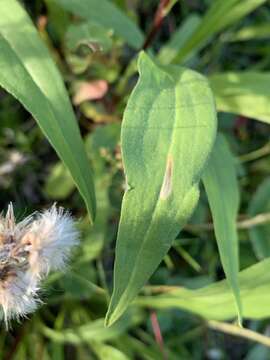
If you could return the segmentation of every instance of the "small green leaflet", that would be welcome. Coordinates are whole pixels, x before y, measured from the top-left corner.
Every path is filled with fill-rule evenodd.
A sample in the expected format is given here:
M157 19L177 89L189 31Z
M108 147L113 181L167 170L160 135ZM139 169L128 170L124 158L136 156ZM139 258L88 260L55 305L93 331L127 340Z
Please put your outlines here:
M114 272L114 288L105 324L110 325L120 317L155 270L169 249L173 241L192 213L199 197L198 185L201 173L214 143L216 132L216 115L213 96L206 79L201 75L193 71L177 66L170 66L162 67L153 62L143 51L138 59L139 80L129 99L124 115L121 136L121 142L127 189L123 199L116 249L116 256Z
M91 171L79 130L70 102L61 77L51 58L48 50L42 42L37 32L26 13L16 0L0 0L0 7L0 85L20 101L23 105L33 116L61 159L69 170L87 206L91 221L93 221L95 214L95 194Z
M239 324L241 323L242 311L238 280L239 263L238 256L238 236L236 226L237 217L239 206L239 192L236 173L235 161L232 155L224 137L219 133L208 164L204 171L202 178L206 191L212 214L216 238L223 267L228 281L233 291L235 297L238 313Z

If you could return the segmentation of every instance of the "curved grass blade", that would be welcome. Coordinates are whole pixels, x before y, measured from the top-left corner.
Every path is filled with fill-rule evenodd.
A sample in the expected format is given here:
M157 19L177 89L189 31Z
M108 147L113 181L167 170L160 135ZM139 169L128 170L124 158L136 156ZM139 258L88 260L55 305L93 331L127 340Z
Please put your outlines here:
M180 43L178 47L178 52L173 61L177 63L186 61L192 54L198 51L210 41L212 37L230 25L238 21L261 5L267 1L265 0L248 0L244 1L240 0L217 0L211 2L211 4L195 31L191 33L184 43Z
M270 223L269 223L255 227L249 229L249 235L257 258L262 259L270 256ZM260 213L266 213L270 212L270 177L267 177L259 186L251 200L248 209L248 213L252 216L258 215Z
M172 62L178 53L181 48L192 35L200 25L201 19L197 14L190 14L187 18L181 25L173 34L171 38L160 50L158 56L159 61L163 64L168 64Z
M139 297L134 304L146 307L161 309L165 309L178 308L187 310L210 320L225 320L232 319L238 314L235 305L235 300L231 288L225 279L202 288L193 290L181 287L181 288L172 287L172 290L166 289L166 293L160 295ZM270 316L269 297L270 299L270 274L269 270L270 264L270 258L268 258L251 266L239 273L239 284L240 292L243 304L243 318L262 319Z
M239 323L241 323L242 315L242 310L239 287L238 280L239 263L238 254L238 237L236 225L237 217L239 206L239 191L237 181L235 162L224 137L219 133L208 164L203 173L202 179L205 187L212 214L215 234L223 267L228 281L233 291L236 303Z
M196 72L176 66L161 67L154 63L145 53L141 53L138 62L138 67L140 78L130 98L124 114L121 136L123 160L126 177L127 187L123 200L117 241L114 274L114 289L105 324L110 325L120 317L159 264L169 249L173 241L191 214L198 201L199 193L198 184L202 170L214 143L216 131L216 116L212 93L205 78Z
M27 14L16 0L1 0L0 9L1 14L0 21L0 85L20 101L27 110L31 113L58 154L69 170L85 202L92 222L95 215L95 197L94 186L90 167L74 114L60 75L50 56L49 52L42 42Z
M270 91L269 83L270 83L270 72L230 72L228 73L224 73L216 74L210 77L209 80L214 93L217 105L217 109L220 111L238 114L262 121L270 124L270 109L269 105Z

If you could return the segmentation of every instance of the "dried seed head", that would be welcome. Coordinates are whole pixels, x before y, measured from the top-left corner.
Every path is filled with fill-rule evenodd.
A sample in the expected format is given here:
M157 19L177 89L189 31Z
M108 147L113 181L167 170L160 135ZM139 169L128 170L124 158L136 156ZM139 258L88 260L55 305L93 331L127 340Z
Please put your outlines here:
M17 318L35 310L36 306L40 301L37 295L39 284L43 276L47 275L50 269L54 270L63 268L70 253L71 247L78 242L78 234L71 216L61 208L57 208L56 205L42 213L36 213L17 224L15 220L12 203L10 204L5 217L0 216L0 302L3 310L5 322L7 326L9 319L16 317Z
M31 277L28 271L20 271L18 268L14 267L12 268L6 268L1 270L0 291L0 302L2 306L4 315L4 319L7 329L9 320L14 318L18 318L32 312L36 309L38 302L40 302L37 296L38 285L34 278Z
M69 214L64 212L63 208L58 208L54 205L53 207L38 215L36 220L32 224L28 231L24 236L23 241L29 244L28 248L30 253L29 261L33 272L39 276L46 275L50 270L58 270L63 268L69 255L71 249L78 241L78 234L73 221Z

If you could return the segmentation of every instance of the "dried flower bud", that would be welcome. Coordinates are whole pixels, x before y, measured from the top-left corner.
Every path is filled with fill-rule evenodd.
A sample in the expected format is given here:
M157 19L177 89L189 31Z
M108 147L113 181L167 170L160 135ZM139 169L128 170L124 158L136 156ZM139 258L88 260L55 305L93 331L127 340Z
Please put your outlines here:
M39 284L43 276L47 275L50 270L57 270L63 268L70 253L71 247L78 242L78 233L75 227L74 222L70 215L54 205L50 209L40 213L36 213L17 224L14 216L12 203L10 204L5 217L0 217L0 303L2 306L6 327L10 318L18 318L35 310L39 300L37 294L39 288Z

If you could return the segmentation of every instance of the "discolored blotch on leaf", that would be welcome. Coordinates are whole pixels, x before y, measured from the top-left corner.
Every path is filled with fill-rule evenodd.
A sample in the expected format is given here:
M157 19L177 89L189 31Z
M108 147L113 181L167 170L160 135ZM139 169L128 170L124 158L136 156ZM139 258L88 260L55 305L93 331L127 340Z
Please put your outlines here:
M172 182L173 164L173 160L171 156L169 155L167 162L166 169L163 182L160 193L160 199L165 200L169 197L172 192Z

